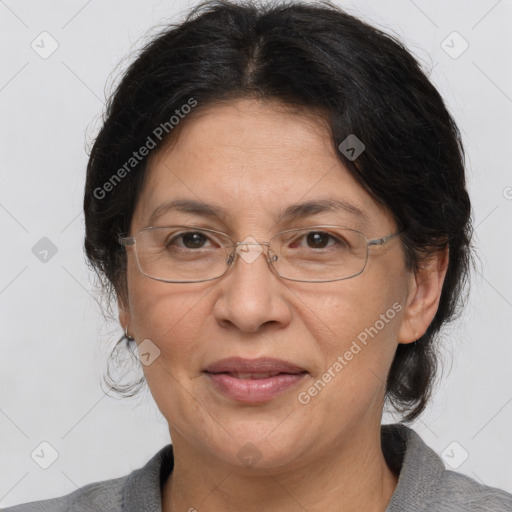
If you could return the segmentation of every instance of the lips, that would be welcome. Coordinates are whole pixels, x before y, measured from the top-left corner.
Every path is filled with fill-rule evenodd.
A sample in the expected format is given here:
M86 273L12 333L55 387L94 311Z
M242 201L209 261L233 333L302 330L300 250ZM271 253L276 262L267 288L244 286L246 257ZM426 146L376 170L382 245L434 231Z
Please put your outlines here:
M255 404L265 402L278 396L298 385L308 372L304 369L288 361L270 358L248 359L234 357L218 361L207 366L204 371L216 391L232 400L248 404Z

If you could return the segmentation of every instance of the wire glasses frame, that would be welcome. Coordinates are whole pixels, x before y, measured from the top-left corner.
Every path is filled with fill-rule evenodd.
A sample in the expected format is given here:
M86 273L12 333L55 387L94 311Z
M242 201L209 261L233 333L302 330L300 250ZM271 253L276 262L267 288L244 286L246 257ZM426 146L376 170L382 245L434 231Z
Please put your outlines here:
M268 242L245 242L236 242L225 233L207 228L200 228L188 225L171 225L167 226L151 226L143 228L133 236L118 235L118 243L126 248L133 246L138 270L147 277L158 281L172 283L192 283L209 281L217 279L226 274L230 268L234 266L240 247L251 245L267 246L266 260L271 270L281 278L293 281L306 282L329 282L349 279L361 274L365 270L368 259L368 249L372 246L382 246L395 237L400 235L402 231L395 232L380 238L368 239L363 233L353 229L337 225L317 225L291 229L283 231L273 236ZM142 245L144 234L148 234L156 230L168 230L172 228L182 228L187 233L199 233L214 234L224 238L231 243L224 248L226 256L225 262L226 268L218 275L202 279L190 279L182 280L162 278L147 272L141 262L140 255L137 249L137 238ZM346 276L326 279L299 279L281 274L275 265L280 256L274 253L270 246L273 240L284 235L291 234L302 231L306 233L321 229L331 229L335 228L347 233L351 233L355 240L364 245L358 248L365 252L359 256L355 256L359 262L358 269Z

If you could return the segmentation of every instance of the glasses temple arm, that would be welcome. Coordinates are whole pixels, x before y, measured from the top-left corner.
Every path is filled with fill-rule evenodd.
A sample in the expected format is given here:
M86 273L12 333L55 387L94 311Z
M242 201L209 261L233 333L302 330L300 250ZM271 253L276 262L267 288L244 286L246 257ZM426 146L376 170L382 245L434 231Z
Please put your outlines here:
M397 232L396 232L385 236L381 238L368 240L368 245L375 246L379 246L383 245L396 236L400 235L404 231L402 230Z
M118 236L118 243L123 246L130 246L135 244L135 238L133 237L125 237L120 234Z

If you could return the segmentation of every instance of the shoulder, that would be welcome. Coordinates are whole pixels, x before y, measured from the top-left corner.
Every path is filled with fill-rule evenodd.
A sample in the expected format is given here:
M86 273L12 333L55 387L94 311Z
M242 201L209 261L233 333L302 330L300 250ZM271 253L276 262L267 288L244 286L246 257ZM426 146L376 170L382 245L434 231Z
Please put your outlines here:
M401 424L382 426L382 448L389 465L399 473L399 481L386 512L418 511L457 512L512 512L512 495L500 489L484 485L465 475L446 469L442 460L421 438L415 431Z
M5 509L1 512L67 512L76 511L91 512L101 510L105 512L118 512L122 511L123 490L130 475L114 479L97 482L86 485L67 495L61 497L28 503L19 505Z
M444 470L442 474L440 482L436 490L438 503L440 504L439 512L457 511L486 512L512 512L512 495L500 489L484 485L465 475L449 470Z
M4 509L0 512L151 512L160 509L161 501L161 486L171 472L174 466L173 447L171 443L164 447L157 453L142 467L133 471L127 475L118 478L96 482L84 486L69 494L56 498L22 504Z

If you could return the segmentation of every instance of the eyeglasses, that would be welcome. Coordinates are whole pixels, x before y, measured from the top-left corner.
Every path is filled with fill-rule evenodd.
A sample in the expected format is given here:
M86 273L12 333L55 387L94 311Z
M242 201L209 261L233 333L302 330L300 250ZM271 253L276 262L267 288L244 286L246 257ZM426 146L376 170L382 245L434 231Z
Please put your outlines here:
M263 251L262 246L267 246L266 259L271 269L280 277L288 280L306 282L327 282L348 279L361 274L365 269L368 258L369 246L382 246L400 233L395 233L376 239L368 239L359 231L340 226L327 225L290 229L279 233L266 242L258 242L250 236L241 242L235 242L226 234L215 230L182 225L160 227L146 227L131 238L119 235L118 242L125 247L133 246L136 261L139 271L147 277L160 281L172 283L187 283L208 281L220 278L233 266L238 254L248 263L252 263Z

